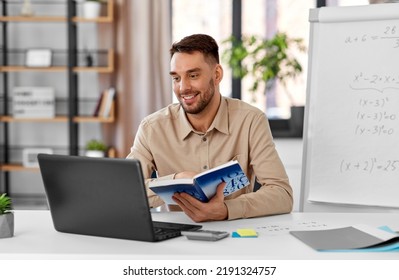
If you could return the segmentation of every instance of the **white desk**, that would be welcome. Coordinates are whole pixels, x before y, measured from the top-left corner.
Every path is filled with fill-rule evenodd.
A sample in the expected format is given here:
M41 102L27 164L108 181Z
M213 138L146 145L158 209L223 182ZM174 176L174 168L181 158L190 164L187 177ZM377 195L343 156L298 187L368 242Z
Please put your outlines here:
M399 213L297 213L252 219L245 219L233 221L213 222L203 223L203 229L225 230L231 232L241 228L255 228L259 233L259 238L227 238L216 242L194 241L181 237L155 243L61 233L54 230L49 211L43 210L21 210L15 212L15 236L11 238L0 239L0 259L7 260L30 259L138 259L183 259L187 260L200 259L238 259L257 260L266 259L273 260L300 259L340 259L390 259L399 260L399 253L334 253L318 252L309 247L288 233L287 228L294 229L312 225L316 228L336 227L360 224L368 224L374 226L388 225L395 230L399 230ZM153 219L158 220L192 223L182 212L169 212L167 213L153 213ZM271 229L278 229L277 233L270 232Z

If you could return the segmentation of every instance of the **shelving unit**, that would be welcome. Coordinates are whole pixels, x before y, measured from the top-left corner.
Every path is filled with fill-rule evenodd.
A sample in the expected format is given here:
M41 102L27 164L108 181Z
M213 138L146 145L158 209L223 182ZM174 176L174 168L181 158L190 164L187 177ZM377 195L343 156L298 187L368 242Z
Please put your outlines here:
M2 63L0 66L0 74L2 77L3 85L0 86L0 90L3 96L3 107L0 113L0 123L3 136L3 140L0 146L2 149L2 158L0 158L0 190L11 194L9 172L22 171L33 171L37 172L38 168L25 167L21 164L15 162L11 162L9 150L10 145L9 140L9 135L10 125L17 123L62 123L67 124L67 131L69 136L67 149L69 155L79 155L79 125L85 123L112 124L115 120L115 102L113 102L109 117L103 117L83 116L79 115L79 96L78 87L79 79L78 74L85 72L99 73L112 75L114 71L114 50L111 48L107 49L106 58L106 65L96 66L79 66L77 59L78 53L77 30L80 24L92 23L93 24L112 24L114 20L114 0L108 0L106 8L106 15L93 19L87 19L77 16L77 3L73 0L64 0L67 10L66 16L21 16L7 15L7 9L8 1L1 0L2 8L2 14L0 17L0 24L2 28ZM10 98L8 85L9 73L32 72L43 73L43 75L50 75L50 73L65 73L67 76L67 113L64 115L57 115L53 118L16 118L10 113L9 102ZM9 24L14 23L24 23L22 22L35 23L60 23L65 25L67 29L67 46L65 46L67 54L67 63L61 66L39 67L29 67L22 65L9 65L7 57L8 53L7 30Z
M0 72L64 72L68 70L68 66L62 66L40 67L35 67L19 66L14 65L10 66L0 66ZM72 69L73 72L86 72L109 73L114 73L114 52L112 48L107 51L107 66L93 66L89 67L85 66L74 66Z

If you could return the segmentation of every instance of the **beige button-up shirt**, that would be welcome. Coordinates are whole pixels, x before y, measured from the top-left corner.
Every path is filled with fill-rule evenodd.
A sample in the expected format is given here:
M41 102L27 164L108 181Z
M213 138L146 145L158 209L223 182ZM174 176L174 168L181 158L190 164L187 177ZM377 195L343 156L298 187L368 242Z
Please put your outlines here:
M198 173L222 164L234 159L238 161L251 182L250 186L236 192L225 198L225 203L228 209L228 219L233 219L287 213L292 210L293 202L292 192L286 172L275 148L267 118L262 111L240 100L222 97L219 109L211 126L205 134L195 131L189 122L182 107L178 104L172 104L165 108L148 116L141 122L128 158L134 158L140 160L147 185L153 171L157 171L158 179L173 178L174 174L184 171L193 171ZM150 205L154 207L164 204L157 195L147 188ZM255 177L262 186L257 192L253 192Z

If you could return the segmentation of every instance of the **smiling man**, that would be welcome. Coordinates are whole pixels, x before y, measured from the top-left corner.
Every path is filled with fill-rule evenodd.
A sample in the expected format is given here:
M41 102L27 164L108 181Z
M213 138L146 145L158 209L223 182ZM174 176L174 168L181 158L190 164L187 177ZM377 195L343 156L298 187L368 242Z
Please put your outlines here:
M197 222L243 218L288 213L292 210L293 203L292 192L285 170L276 150L266 116L262 111L240 100L224 97L220 94L219 85L223 77L223 69L219 62L218 45L212 37L202 34L194 34L174 43L171 48L170 75L172 79L173 90L180 103L171 105L146 117L141 123L128 158L140 159L146 181L152 180L151 175L155 170L158 180L177 178L190 178L199 173L232 160L237 160L251 182L249 186L226 197L223 196L224 183L220 185L216 194L209 202L204 203L185 193L175 194L173 198L176 203L192 220ZM149 202L153 208L164 204L161 199L148 189ZM254 193L255 177L261 185L260 189Z

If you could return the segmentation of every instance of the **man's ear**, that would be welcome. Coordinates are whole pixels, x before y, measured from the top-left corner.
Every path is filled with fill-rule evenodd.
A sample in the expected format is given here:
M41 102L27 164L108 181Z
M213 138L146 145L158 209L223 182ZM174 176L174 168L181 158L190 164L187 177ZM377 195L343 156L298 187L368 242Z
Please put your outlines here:
M218 83L220 83L223 77L223 69L221 65L219 64L216 65L215 74L215 81Z

